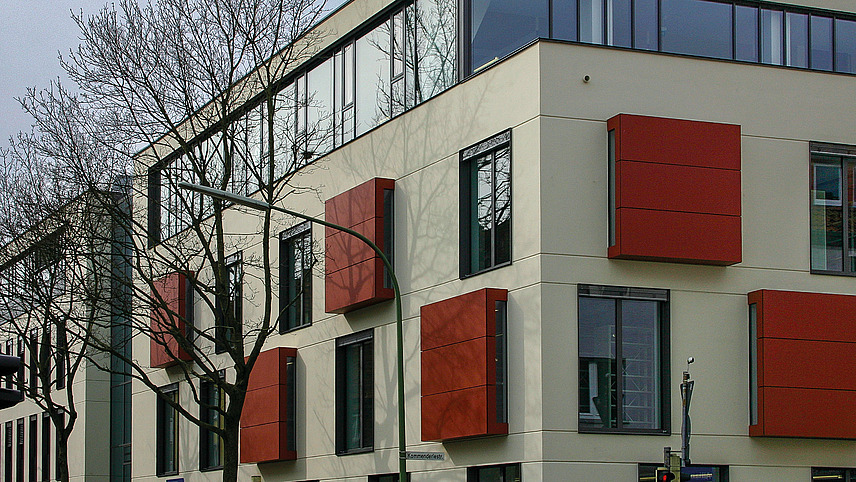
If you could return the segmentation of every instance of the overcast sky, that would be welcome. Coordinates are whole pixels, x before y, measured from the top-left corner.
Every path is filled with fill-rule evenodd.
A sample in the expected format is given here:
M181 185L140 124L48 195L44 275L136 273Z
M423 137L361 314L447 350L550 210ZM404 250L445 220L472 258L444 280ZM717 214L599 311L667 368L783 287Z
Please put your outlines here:
M20 131L30 129L31 122L14 97L23 97L28 87L45 88L52 79L62 75L58 60L58 52L65 54L79 43L77 26L71 18L71 11L82 12L86 15L92 14L111 2L107 0L0 0L0 146L7 146L9 138ZM342 4L346 0L327 0L327 8L331 9Z
M27 87L43 87L62 73L57 57L59 51L66 52L78 44L78 30L71 17L71 10L82 11L86 14L93 13L106 4L106 0L0 0L0 146L7 146L9 137L22 130L28 130L31 122L14 98L24 95Z

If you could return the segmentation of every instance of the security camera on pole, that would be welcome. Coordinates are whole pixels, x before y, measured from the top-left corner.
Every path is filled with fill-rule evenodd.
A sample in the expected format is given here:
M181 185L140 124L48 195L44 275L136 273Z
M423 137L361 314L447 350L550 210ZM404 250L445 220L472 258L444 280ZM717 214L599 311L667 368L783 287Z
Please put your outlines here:
M694 380L690 380L689 367L694 361L693 357L687 358L687 370L683 372L682 382L680 386L682 402L682 427L681 431L682 447L682 466L686 466L691 464L690 457L690 444L691 426L690 422L689 411L693 388L694 384Z

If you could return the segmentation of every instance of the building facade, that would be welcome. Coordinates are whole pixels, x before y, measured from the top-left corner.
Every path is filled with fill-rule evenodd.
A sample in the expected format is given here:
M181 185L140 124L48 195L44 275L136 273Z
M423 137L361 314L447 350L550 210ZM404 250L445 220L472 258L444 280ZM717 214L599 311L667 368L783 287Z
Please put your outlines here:
M298 172L289 182L314 188L288 196L285 207L356 229L373 239L392 258L403 295L407 450L443 453L444 459L407 461L411 480L487 481L650 480L666 446L680 447L681 400L678 388L690 356L693 380L691 460L701 480L760 481L850 480L856 476L852 408L856 390L849 368L854 342L854 172L856 106L848 98L856 83L856 6L842 0L792 0L787 3L703 0L404 1L352 0L316 27L327 33L316 56L283 78L282 102L291 104L300 143L275 169ZM281 216L279 238L270 240L278 264L279 324L251 379L241 427L241 480L394 480L397 467L396 330L393 294L379 258L341 233ZM131 472L140 480L216 480L217 445L135 383ZM151 248L188 226L168 213L171 193L163 179L181 176L178 158L149 172L147 192L160 196L147 210ZM252 245L228 259L239 288L235 304L247 320L264 307L251 300L253 276L242 277L242 260L254 254ZM178 311L204 327L207 309L182 295L183 280L163 279ZM234 208L224 218L232 236L250 238L259 230L257 215ZM328 134L309 141L298 129L312 123ZM173 396L187 401L190 387L177 381ZM162 359L152 351L152 370L161 370ZM164 385L179 380L164 368ZM155 347L142 339L135 354ZM246 182L235 191L253 195Z

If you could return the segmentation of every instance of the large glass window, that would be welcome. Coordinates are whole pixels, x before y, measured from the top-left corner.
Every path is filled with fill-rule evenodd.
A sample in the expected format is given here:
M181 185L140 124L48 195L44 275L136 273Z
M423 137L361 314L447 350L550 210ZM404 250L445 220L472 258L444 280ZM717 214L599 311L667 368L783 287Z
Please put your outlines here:
M784 59L783 50L784 52L783 12L779 10L763 9L760 10L761 20L761 62L769 64L781 65Z
M811 69L829 70L833 70L833 25L832 18L814 15L812 15L810 24L811 40L810 58L811 60Z
M605 286L580 285L578 289L579 301L579 427L581 431L602 431L660 433L668 433L668 321L668 291L662 290Z
M856 148L843 146L812 144L811 164L810 209L811 269L815 271L837 273L856 274L856 185Z
M307 75L307 109L306 156L313 159L331 150L333 145L333 59L329 58L311 70Z
M607 45L626 47L632 47L632 42L631 36L632 30L631 23L632 19L631 6L631 0L606 0L607 37L606 42Z
M658 27L659 21L658 0L635 0L633 3L633 18L635 23L633 33L633 47L638 49L651 50L658 50L659 42L659 31Z
M603 16L604 8L603 0L579 0L579 41L588 43L601 44L604 42L603 34L604 30L603 26L604 22Z
M217 296L217 308L220 314L215 321L215 344L217 352L224 352L233 341L241 338L234 332L241 329L243 318L242 314L243 296L243 273L242 252L238 252L226 258L225 262L226 276L226 291L225 296Z
M808 15L799 13L788 12L785 17L786 65L797 67L808 68Z
M307 222L294 227L280 234L280 333L311 324L312 318L312 275L311 271L314 263L312 252L312 242L310 224Z
M662 0L661 7L662 51L718 58L732 58L732 5L702 0Z
M157 402L157 476L177 474L178 470L178 419L176 409L163 398L165 398L178 404L178 385L163 388L163 397L158 397Z
M390 21L387 21L356 41L356 135L361 135L389 118L390 108Z
M835 65L835 70L839 72L856 73L856 21L841 19L835 19L835 48L836 52Z
M361 332L336 340L336 410L337 422L336 445L338 454L344 454L370 451L373 447L374 415L373 410L374 381L373 376L373 334L371 330Z
M510 263L511 257L511 131L506 131L492 138L466 149L461 152L461 194L460 198L461 214L461 276L466 276Z
M502 465L476 467L470 467L467 471L467 482L521 482L521 469L520 464L508 464Z
M513 0L471 0L470 5L470 42L471 48L470 71L475 72L492 62L505 56L535 38L548 37L549 31L548 0L531 0L524 2Z
M416 0L416 10L407 9L416 13L411 31L409 26L407 31L412 32L415 45L408 50L414 54L407 61L415 63L415 68L408 68L408 72L415 72L414 86L416 90L414 94L415 104L425 101L454 85L457 80L457 15L456 0Z
M735 40L735 59L740 60L754 62L758 62L758 8L741 5L736 5L734 10Z
M200 384L200 420L220 429L224 428L224 414L226 407L226 399L224 391L214 382L204 379ZM223 468L225 452L222 437L210 430L200 426L200 470L211 470ZM221 372L220 377L225 376Z

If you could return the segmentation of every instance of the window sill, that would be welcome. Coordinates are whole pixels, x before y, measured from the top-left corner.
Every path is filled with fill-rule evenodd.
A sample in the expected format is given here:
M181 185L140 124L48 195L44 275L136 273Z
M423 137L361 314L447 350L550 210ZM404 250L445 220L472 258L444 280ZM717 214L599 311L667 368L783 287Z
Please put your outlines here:
M666 429L639 429L635 430L629 429L607 429L585 428L579 428L577 433L584 434L596 434L619 435L658 435L667 436L671 435L670 431Z
M374 447L370 447L366 448L362 448L349 450L350 451L338 452L335 454L338 456L346 456L359 454L370 453L374 451Z
M279 332L280 335L295 332L302 329L312 326L312 325L311 321L310 323L306 323L295 327L289 328L282 330L282 328Z
M838 276L849 277L856 277L856 272L833 271L829 270L825 270L811 269L809 274L824 275Z
M459 278L461 280L473 277L492 271L511 265L513 263L510 261L502 263L474 272L465 274L461 274Z
M220 466L206 467L200 467L199 471L202 472L212 472L216 471L223 470L223 466L221 464Z

